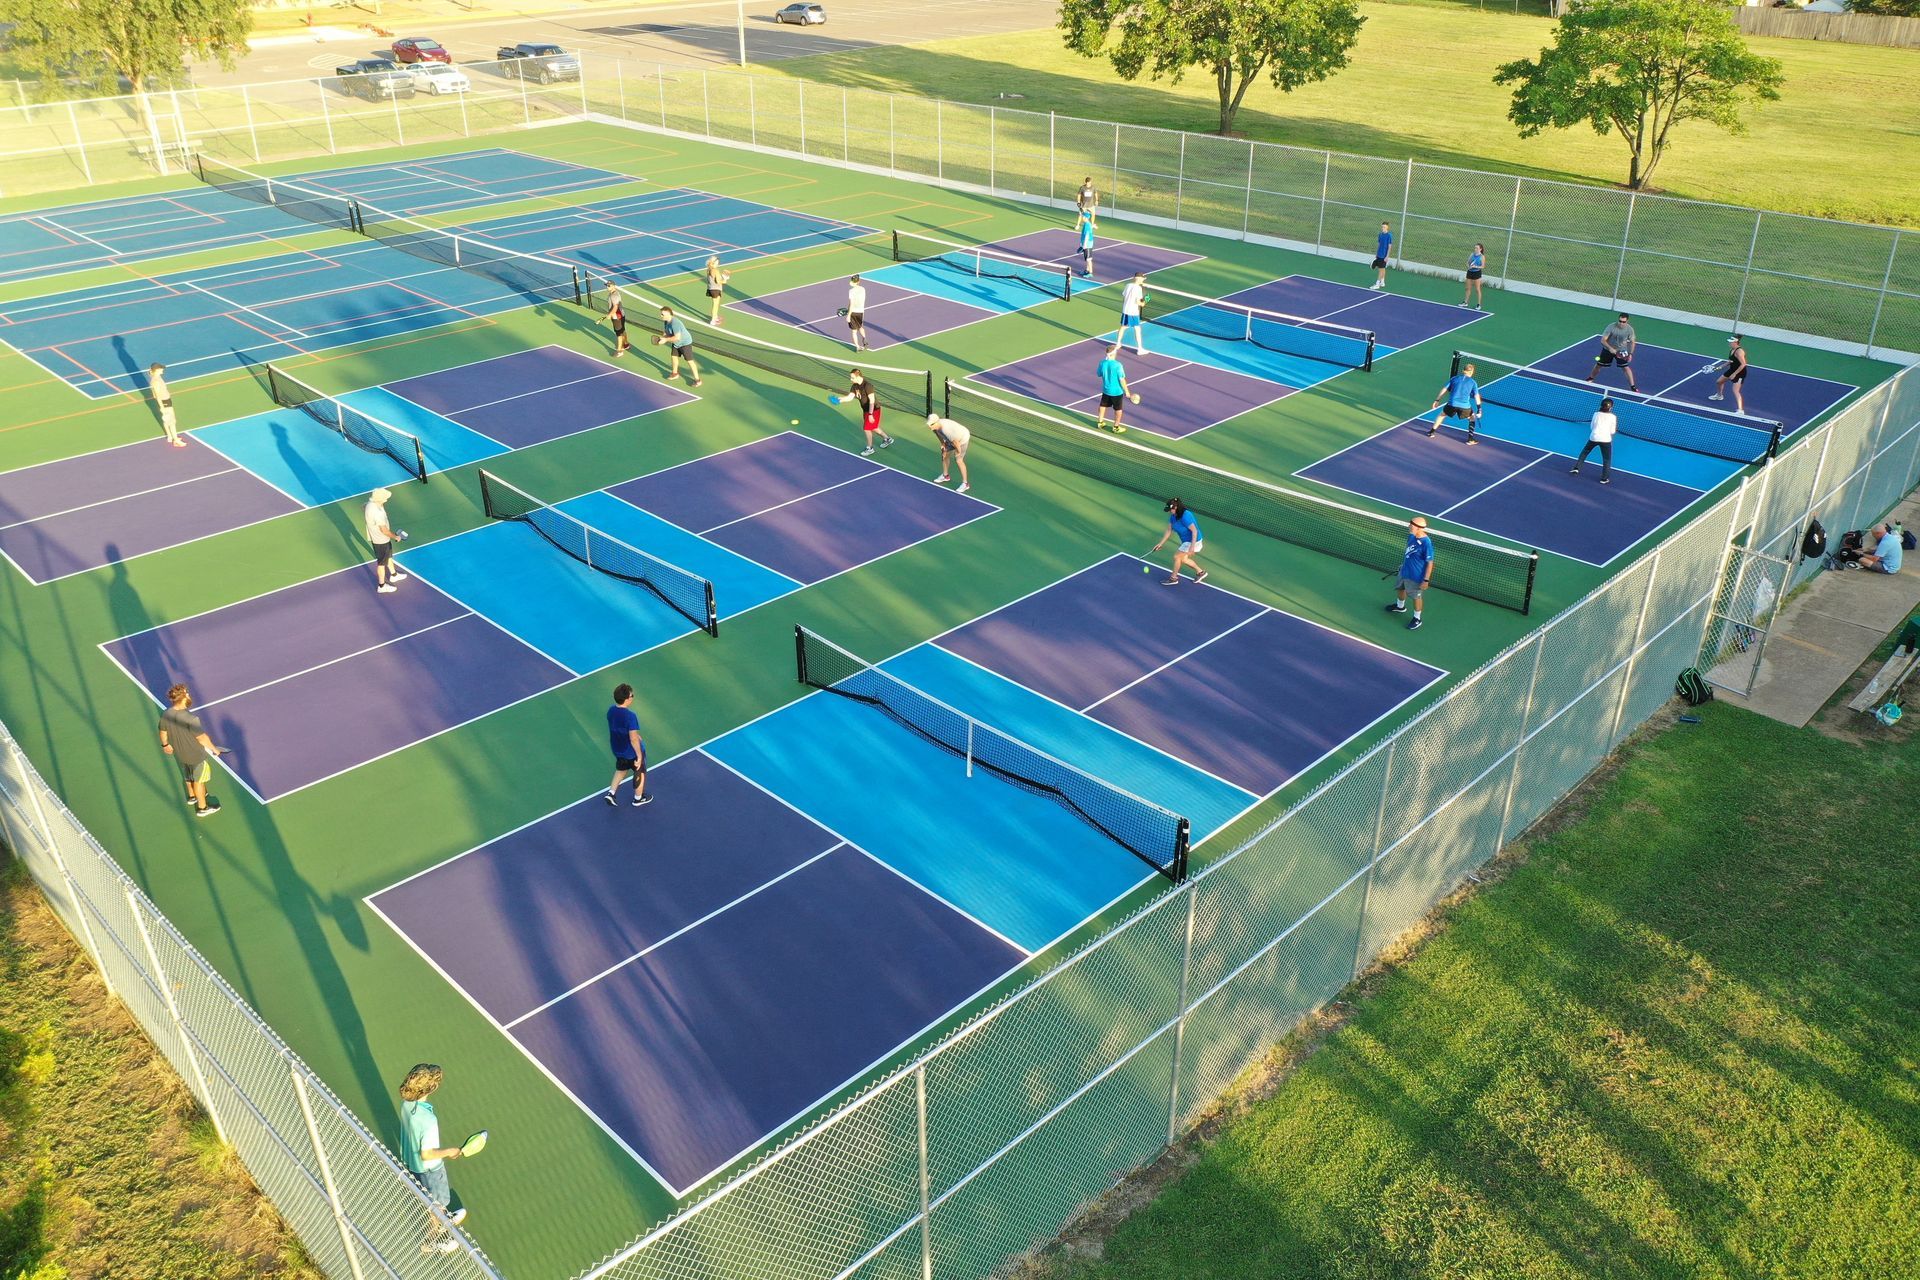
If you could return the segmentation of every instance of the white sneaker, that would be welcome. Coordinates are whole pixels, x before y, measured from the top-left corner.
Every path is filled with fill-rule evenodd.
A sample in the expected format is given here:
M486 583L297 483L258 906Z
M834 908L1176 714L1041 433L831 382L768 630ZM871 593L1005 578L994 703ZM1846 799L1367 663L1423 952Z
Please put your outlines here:
M1724 394L1716 392L1712 394L1707 398L1711 401L1720 401L1724 400Z
M883 449L891 447L894 443L894 439L890 437L883 437L879 447Z
M376 587L377 594L391 594L397 592L397 587L390 584L386 584Z
M1144 347L1136 347L1136 354L1143 357L1148 354Z
M861 451L861 456L865 457L869 457L873 455L875 451L873 447L867 447Z
M970 484L962 483L955 492L964 494L969 492L971 487Z
M389 583L396 583L408 580L412 576L404 572L396 571L389 574Z
M1376 281L1370 288L1371 291L1385 291L1386 285L1382 282Z
M933 482L939 484L945 484L950 483L950 476L944 474L933 477Z

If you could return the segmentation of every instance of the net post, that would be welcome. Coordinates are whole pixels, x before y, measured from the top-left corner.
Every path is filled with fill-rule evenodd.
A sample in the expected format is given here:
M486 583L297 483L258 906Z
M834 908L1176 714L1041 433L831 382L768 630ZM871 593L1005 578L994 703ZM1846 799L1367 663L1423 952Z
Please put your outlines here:
M1449 378L1457 376L1461 373L1464 362L1465 353L1459 350L1454 350L1452 357Z
M481 493L483 513L489 519L497 518L490 482L491 478L489 472L484 469L480 469L476 472Z
M1184 816L1177 819L1174 859L1171 870L1171 878L1176 885L1184 882L1188 876L1189 847L1190 843L1190 820Z
M710 636L717 638L719 633L719 622L713 584L709 579L705 587L705 608L707 621L705 627Z
M974 743L975 721L970 718L967 721L967 733L965 757L965 776L969 778L973 777Z
M1366 336L1366 345L1364 361L1361 367L1362 371L1371 372L1373 368L1377 343L1377 334L1369 330Z
M428 469L421 442L417 436L413 440L414 451L418 482L424 485L428 482Z
M1520 612L1525 616L1530 614L1530 607L1535 585L1539 560L1539 554L1536 550L1531 553L1529 558Z
M943 416L952 417L953 380L949 376L943 380L942 388L943 404Z
M796 624L794 629L797 678L802 685L810 685L806 649L806 632L803 625Z
M201 182L206 182L205 159L203 151L194 151L193 160L196 175Z
M1069 267L1063 270L1063 298L1066 300L1071 300L1073 295L1072 272Z
M1769 460L1776 457L1781 443L1784 427L1784 422L1774 422L1765 456Z
M926 413L930 415L933 413L933 377L932 372L929 368L926 372Z
M900 245L900 234L898 228L893 228L890 233L891 240L892 260L896 262L902 261Z

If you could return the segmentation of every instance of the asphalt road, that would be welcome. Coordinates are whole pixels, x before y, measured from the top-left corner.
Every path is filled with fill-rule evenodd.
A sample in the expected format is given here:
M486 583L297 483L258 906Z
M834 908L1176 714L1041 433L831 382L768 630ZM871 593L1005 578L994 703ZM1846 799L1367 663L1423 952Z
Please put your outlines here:
M450 25L436 30L431 22L396 27L383 20L375 23L402 36L431 36L449 48L457 62L491 60L497 47L527 40L551 40L588 55L591 74L593 55L684 65L728 65L737 62L739 43L736 0L698 0L692 3L623 8L605 6ZM774 24L771 14L785 0L748 0L746 18L747 60L764 62L812 54L1051 27L1058 16L1054 0L823 0L829 22L819 27ZM328 75L338 63L387 53L388 41L367 31L348 38L265 46L254 50L230 72L208 63L194 67L194 82L207 87ZM320 22L334 14L358 11L324 10Z

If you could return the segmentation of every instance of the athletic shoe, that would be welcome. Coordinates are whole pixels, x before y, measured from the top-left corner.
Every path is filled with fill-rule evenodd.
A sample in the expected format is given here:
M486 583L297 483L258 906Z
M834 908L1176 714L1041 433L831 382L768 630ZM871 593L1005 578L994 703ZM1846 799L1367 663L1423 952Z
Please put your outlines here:
M1716 392L1712 394L1707 398L1711 401L1720 401L1724 400L1724 394Z
M1370 291L1380 291L1384 292L1386 288L1385 282L1377 282L1370 287Z
M605 793L604 797L609 806L617 806L617 795L615 791L611 790Z
M957 488L956 492L962 494L968 493L971 487L970 484L963 483Z
M407 580L412 576L404 572L395 571L389 575L389 583L396 583Z
M210 799L205 807L196 808L195 815L201 818L209 817L220 811L221 805L216 801Z
M1478 443L1477 439L1474 435L1469 435L1465 442L1468 446L1472 446Z
M862 450L860 456L869 457L873 455L875 451L871 446Z
M950 476L942 474L933 478L933 482L939 484L945 484L950 483Z
M1610 477L1603 477L1600 481L1601 485L1606 485L1610 484Z
M1161 585L1168 586L1180 585L1181 581L1181 577L1175 576L1161 581Z
M1196 584L1205 582L1208 576L1208 572L1203 569L1197 573L1195 580Z
M447 1235L428 1240L421 1245L421 1252L428 1254L449 1254L457 1251L459 1246L458 1240L451 1235Z
M689 383L691 387L697 388L703 385L702 380L696 379Z
M1147 353L1143 346L1136 348L1136 354L1140 356L1145 356Z
M879 447L883 449L891 447L895 440L890 437L883 437Z
M1404 602L1396 601L1385 606L1385 611L1389 613L1403 613L1407 612L1407 606Z
M1568 474L1573 475L1578 475L1580 472L1580 466L1575 466L1569 470Z
M1414 616L1407 624L1406 629L1411 631L1420 629L1423 624L1422 619L1418 616Z
M451 1211L449 1215L449 1220L453 1225L457 1226L463 1223L468 1211L465 1205Z
M397 587L390 584L383 584L376 588L377 594L391 594L397 592Z
M653 798L651 794L646 794L642 795L636 795L632 803L632 807L642 807L652 802Z
M1426 433L1427 438L1432 438L1437 435L1438 427L1431 427Z

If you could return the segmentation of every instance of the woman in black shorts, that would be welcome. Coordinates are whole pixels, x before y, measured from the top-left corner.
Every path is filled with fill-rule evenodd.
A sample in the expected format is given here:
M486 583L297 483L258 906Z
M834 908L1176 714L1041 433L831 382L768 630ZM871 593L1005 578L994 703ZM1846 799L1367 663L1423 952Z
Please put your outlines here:
M1483 309L1482 280L1484 272L1485 258L1484 243L1476 243L1468 258L1465 276L1465 293L1462 306Z
M1709 399L1716 401L1723 400L1725 390L1730 384L1733 391L1737 411L1745 414L1743 386L1749 371L1749 362L1740 338L1736 335L1729 338L1729 354L1716 381L1715 389Z
M721 314L723 291L725 285L730 279L730 273L722 269L718 255L711 255L705 265L706 293L710 303L710 312L709 323L715 327L723 327L723 322Z
M605 318L611 327L615 338L614 356L618 356L627 352L631 346L626 333L626 322L622 296L617 286L609 286L609 303Z

